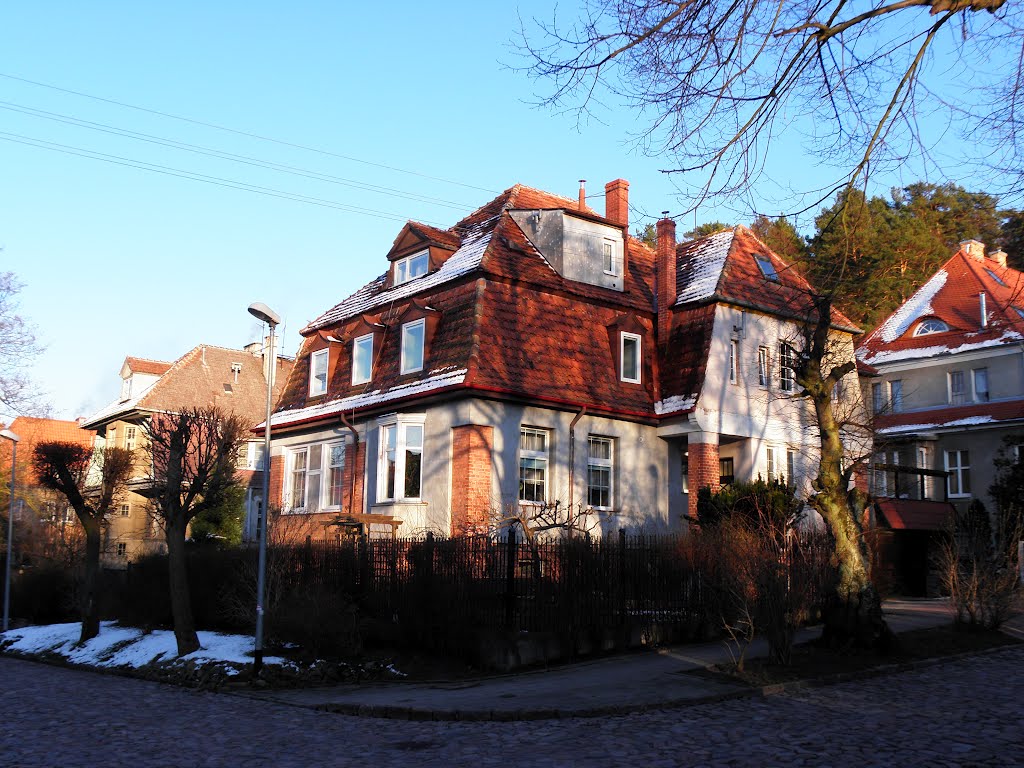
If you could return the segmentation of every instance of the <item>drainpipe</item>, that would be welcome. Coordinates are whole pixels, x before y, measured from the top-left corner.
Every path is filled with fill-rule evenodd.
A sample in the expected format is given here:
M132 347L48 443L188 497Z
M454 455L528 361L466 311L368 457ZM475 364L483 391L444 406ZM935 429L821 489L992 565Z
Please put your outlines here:
M980 328L984 329L988 326L987 317L987 299L986 294L983 290L979 295L980 323Z
M353 448L354 458L358 455L359 436L357 431L343 411L339 415L343 425L349 429L353 437ZM351 479L350 485L349 502L349 514L354 514L353 510L354 502L355 474L357 467L353 465L350 475Z
M575 428L580 419L587 413L587 407L583 406L570 423L569 434L569 516L573 514L574 498L575 450Z

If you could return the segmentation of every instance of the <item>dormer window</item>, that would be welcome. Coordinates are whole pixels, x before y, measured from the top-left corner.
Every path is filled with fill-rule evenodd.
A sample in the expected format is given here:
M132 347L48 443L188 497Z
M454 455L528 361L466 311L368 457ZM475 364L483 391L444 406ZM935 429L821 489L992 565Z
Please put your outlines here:
M328 350L324 349L312 353L310 357L310 363L309 396L318 396L326 393L327 389L328 367Z
M121 396L120 398L122 402L126 401L131 398L132 386L132 376L123 378L121 390Z
M914 337L945 332L950 330L949 326L943 321L937 318L926 318L919 323L913 333Z
M401 330L401 374L413 373L423 369L424 355L425 321L422 319L403 324Z
M755 255L754 258L765 279L770 280L775 282L779 282L779 277L775 268L770 259L766 256Z
M426 274L429 266L428 251L425 250L394 262L394 277L393 284L397 286Z
M352 363L352 384L356 385L370 382L372 369L373 334L367 334L353 340Z
M620 332L620 377L623 382L634 383L641 383L641 370L640 366L641 354L641 336L633 333Z

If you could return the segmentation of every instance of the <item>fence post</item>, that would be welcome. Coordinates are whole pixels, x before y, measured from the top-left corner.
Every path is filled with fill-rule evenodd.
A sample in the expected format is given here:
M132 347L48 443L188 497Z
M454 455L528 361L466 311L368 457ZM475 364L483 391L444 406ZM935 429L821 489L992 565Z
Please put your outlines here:
M510 524L508 528L506 547L506 576L505 605L505 624L508 629L514 629L515 603L516 599L515 590L515 567L517 552L517 545L514 524Z

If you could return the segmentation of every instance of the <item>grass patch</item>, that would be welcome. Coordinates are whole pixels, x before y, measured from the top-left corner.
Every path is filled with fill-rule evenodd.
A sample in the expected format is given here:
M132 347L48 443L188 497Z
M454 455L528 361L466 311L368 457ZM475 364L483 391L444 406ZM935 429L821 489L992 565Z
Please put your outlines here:
M719 665L706 670L705 674L758 687L762 686L851 674L889 665L897 665L982 651L1004 646L1019 645L1022 641L998 631L967 630L955 628L951 625L903 632L898 635L896 647L884 654L862 650L839 651L819 646L812 642L794 646L790 666L771 665L765 658L747 659L743 671L737 670L730 665Z

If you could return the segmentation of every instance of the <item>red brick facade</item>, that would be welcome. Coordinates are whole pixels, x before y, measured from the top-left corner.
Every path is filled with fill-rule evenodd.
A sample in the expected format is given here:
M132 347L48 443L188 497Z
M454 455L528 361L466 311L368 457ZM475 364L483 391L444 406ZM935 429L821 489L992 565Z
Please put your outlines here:
M464 425L452 428L452 466L451 531L453 535L477 531L486 527L491 501L493 440L493 426Z
M717 443L696 443L691 441L688 445L689 495L689 516L697 518L697 501L699 488L710 487L712 491L718 491L720 487L719 447Z

